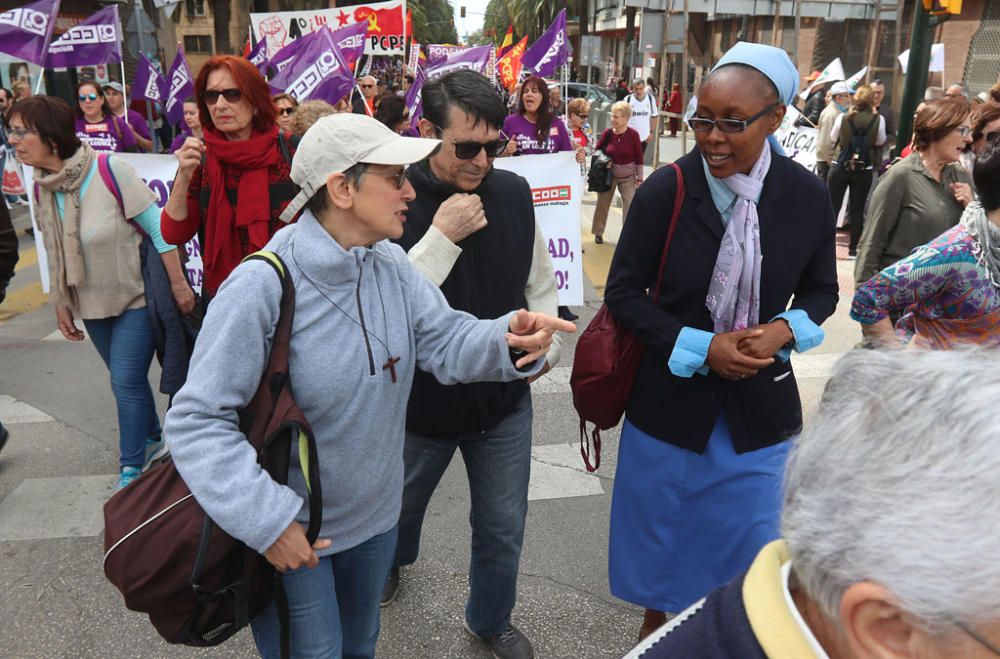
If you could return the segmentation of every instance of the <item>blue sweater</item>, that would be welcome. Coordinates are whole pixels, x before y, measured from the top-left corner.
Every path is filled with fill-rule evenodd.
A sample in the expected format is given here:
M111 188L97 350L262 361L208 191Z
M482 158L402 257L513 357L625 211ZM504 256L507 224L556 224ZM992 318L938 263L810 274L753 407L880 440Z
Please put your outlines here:
M296 289L296 301L289 362L294 396L317 436L324 509L320 538L330 538L333 544L320 555L342 552L391 529L398 521L402 497L404 421L415 366L432 373L442 382L509 380L532 375L542 367L541 360L525 373L513 367L505 337L510 316L484 321L451 309L439 289L417 272L402 249L384 240L369 247L341 248L308 211L297 223L278 232L266 246L286 262ZM280 282L270 265L251 260L239 266L221 286L210 307L194 351L189 376L166 417L164 433L179 472L202 507L223 530L263 554L293 520L308 523L306 488L296 450L292 450L288 486L279 485L257 465L255 452L238 429L237 410L249 403L259 383L279 314ZM396 358L397 383L386 365L390 357Z

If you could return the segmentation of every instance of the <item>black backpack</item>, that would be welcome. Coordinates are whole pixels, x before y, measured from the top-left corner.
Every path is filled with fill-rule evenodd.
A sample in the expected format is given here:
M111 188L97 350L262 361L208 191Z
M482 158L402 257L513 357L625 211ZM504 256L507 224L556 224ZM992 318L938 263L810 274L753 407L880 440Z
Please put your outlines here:
M844 121L849 121L852 132L848 144L844 145L837 161L838 165L848 171L862 171L873 165L872 158L872 150L868 143L868 133L879 119L879 114L873 114L872 119L863 129L859 131L851 118L844 117Z

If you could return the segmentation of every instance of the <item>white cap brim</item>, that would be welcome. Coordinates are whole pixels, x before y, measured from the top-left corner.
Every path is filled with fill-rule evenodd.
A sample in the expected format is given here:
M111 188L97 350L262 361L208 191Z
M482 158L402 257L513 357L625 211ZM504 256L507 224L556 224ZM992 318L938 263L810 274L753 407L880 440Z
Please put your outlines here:
M377 146L363 157L358 163L381 165L407 165L419 162L431 156L440 148L441 140L435 139L406 137L398 135L394 139L388 140ZM304 188L296 195L280 215L280 219L286 223L291 223L317 191Z

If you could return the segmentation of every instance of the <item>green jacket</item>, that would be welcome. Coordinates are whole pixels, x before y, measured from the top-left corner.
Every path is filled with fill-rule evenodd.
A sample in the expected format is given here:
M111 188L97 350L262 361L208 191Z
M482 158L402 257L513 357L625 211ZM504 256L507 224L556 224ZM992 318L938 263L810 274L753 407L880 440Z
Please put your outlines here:
M914 152L893 165L880 180L872 195L859 244L855 273L856 284L862 284L884 268L907 256L913 249L930 241L957 224L964 210L963 206L954 198L949 186L954 183L972 184L971 176L959 163L950 163L943 168L939 183L926 170L918 153Z

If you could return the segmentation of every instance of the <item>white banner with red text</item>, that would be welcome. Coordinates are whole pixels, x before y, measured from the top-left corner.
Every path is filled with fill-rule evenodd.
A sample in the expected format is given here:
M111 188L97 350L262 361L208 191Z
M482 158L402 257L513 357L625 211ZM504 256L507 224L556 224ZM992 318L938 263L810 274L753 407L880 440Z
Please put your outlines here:
M573 151L559 153L497 158L494 162L495 167L513 172L525 178L531 187L536 221L545 237L549 254L552 259L560 306L582 306L584 290L580 220L583 191L583 179Z
M393 0L386 2L377 2L345 7L297 11L250 13L250 26L254 36L254 43L266 36L269 57L288 44L304 35L311 33L325 26L335 30L357 22L367 21L369 25L365 53L369 55L390 55L403 54L407 34L404 20L405 4L404 0Z

